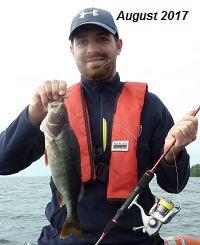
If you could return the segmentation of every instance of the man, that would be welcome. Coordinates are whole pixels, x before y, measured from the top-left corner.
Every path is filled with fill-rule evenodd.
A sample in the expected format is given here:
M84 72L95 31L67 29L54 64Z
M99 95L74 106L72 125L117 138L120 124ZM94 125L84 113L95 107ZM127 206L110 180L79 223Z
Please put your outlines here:
M189 157L184 147L196 139L198 119L191 115L194 111L189 112L183 119L173 126L173 119L159 98L147 91L147 84L131 83L122 83L116 69L116 57L121 53L122 41L119 37L117 28L110 13L104 10L95 8L90 8L82 11L73 18L69 38L71 42L71 51L81 75L81 82L68 89L66 94L66 82L56 80L46 81L35 91L32 102L6 130L1 134L0 147L1 156L0 161L0 175L13 174L25 168L38 159L44 154L44 136L39 127L47 112L47 106L49 102L59 100L60 96L64 96L69 114L73 114L80 109L80 113L76 114L76 117L70 118L70 122L79 140L81 151L81 163L83 179L85 183L85 193L78 205L78 214L83 231L84 240L80 241L72 235L65 239L60 239L60 232L66 217L66 206L60 208L56 191L53 187L52 201L47 205L45 214L51 225L44 227L38 241L38 245L61 244L95 244L109 220L114 216L137 182L147 169L151 169L161 155L175 138L176 142L156 171L158 184L167 191L177 193L177 168L179 181L178 192L184 188L189 177ZM117 228L110 236L105 239L104 244L148 245L153 244L153 239L142 232L134 233L131 228L142 226L141 214L137 206L133 206L129 213L122 218ZM148 187L139 198L140 204L147 210L152 206L154 199ZM81 143L83 137L86 144ZM79 115L81 120L77 121ZM82 131L84 136L80 136Z

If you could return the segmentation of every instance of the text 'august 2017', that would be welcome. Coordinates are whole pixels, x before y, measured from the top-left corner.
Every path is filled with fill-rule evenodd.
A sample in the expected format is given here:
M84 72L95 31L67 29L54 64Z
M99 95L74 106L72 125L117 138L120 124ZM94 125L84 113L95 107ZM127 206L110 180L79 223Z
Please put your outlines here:
M170 20L186 20L186 18L188 15L189 11L176 11L178 12L172 11L163 11L159 13L160 12L148 13L124 13L124 11L120 11L116 19L117 20L132 20L133 22L137 22L140 20L165 20L163 21Z

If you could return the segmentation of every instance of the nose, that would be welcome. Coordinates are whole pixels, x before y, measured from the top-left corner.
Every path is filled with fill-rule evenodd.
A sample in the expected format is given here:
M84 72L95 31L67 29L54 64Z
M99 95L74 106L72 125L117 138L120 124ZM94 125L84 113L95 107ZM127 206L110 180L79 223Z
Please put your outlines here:
M90 54L98 53L99 52L99 48L97 43L94 41L90 41L88 44L87 53Z

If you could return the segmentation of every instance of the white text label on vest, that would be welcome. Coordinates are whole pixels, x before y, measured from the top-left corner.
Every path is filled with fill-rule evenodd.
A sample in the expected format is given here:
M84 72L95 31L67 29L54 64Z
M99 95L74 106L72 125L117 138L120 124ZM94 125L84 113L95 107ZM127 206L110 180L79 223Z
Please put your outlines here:
M129 141L113 141L112 144L112 149L110 150L115 151L128 151L129 147Z

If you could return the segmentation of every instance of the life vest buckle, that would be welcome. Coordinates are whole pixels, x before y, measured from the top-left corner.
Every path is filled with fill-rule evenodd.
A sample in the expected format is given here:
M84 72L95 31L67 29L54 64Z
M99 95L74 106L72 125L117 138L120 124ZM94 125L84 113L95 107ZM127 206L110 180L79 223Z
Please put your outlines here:
M100 161L96 167L96 179L102 182L107 185L108 183L109 172L109 168L108 165L105 164L101 162Z

